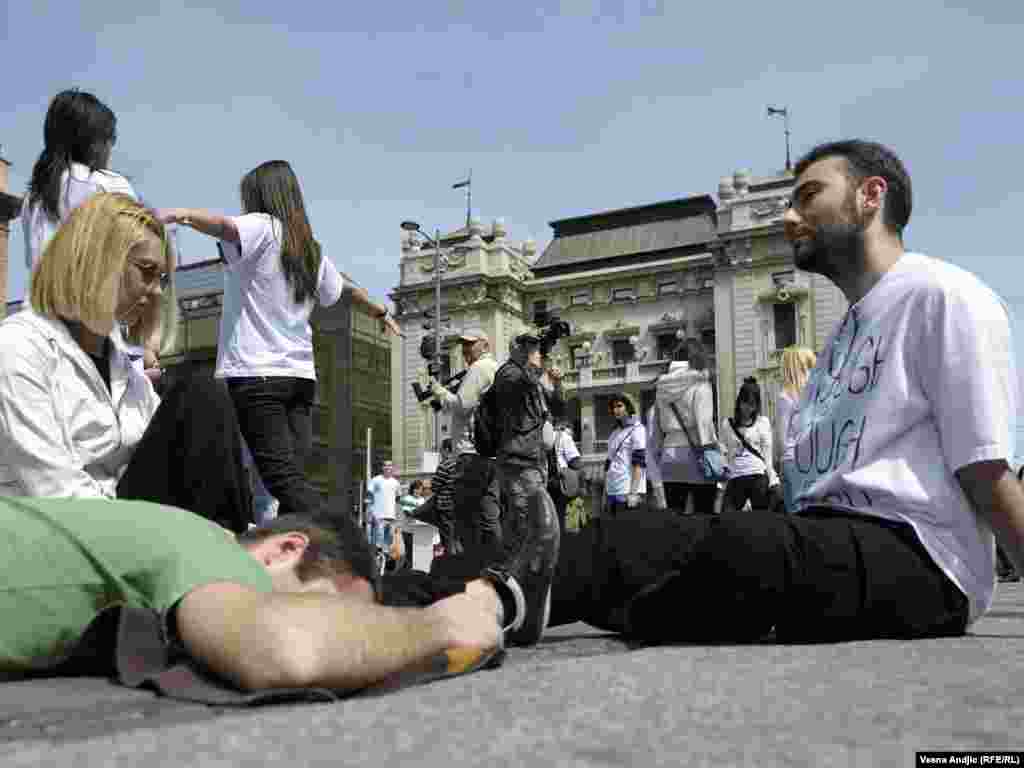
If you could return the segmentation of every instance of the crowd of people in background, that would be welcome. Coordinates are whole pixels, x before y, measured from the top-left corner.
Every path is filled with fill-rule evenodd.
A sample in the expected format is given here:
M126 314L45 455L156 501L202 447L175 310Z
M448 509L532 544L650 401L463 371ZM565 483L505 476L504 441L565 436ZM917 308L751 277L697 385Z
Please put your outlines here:
M566 505L580 490L582 458L567 428L561 372L543 359L550 341L539 329L522 332L499 363L482 328L469 328L459 338L467 372L457 392L431 380L431 394L451 417L451 440L429 485L420 477L404 495L390 460L368 484L369 516L364 530L347 510L331 510L305 477L315 384L310 316L347 294L392 333L400 332L388 309L341 275L316 240L295 172L286 161L263 162L241 178L238 217L191 208L149 209L127 181L107 168L117 135L115 114L92 95L68 90L52 100L22 215L32 276L28 307L0 323L0 495L0 538L10 555L0 567L5 610L24 619L0 631L0 672L21 674L59 668L98 615L134 607L152 615L159 637L231 688L247 690L319 686L351 691L407 674L450 676L499 662L505 644L535 645L549 626L583 620L641 641L809 641L959 635L990 606L995 586L996 538L1008 563L1024 562L1024 491L1009 466L1017 387L1007 311L1000 298L971 274L903 247L913 201L909 174L891 149L859 140L819 145L800 160L784 227L798 268L826 276L843 291L851 307L816 359L811 349L785 349L774 426L767 420L757 379L743 380L731 414L716 423L712 374L701 342L683 339L643 415L625 392L608 398L612 420L595 522L568 535ZM215 374L182 378L156 392L160 359L176 328L171 226L188 227L217 239L225 266L225 296ZM427 574L395 566L410 557L402 519L426 521L438 529L439 548ZM281 514L257 521L246 451Z

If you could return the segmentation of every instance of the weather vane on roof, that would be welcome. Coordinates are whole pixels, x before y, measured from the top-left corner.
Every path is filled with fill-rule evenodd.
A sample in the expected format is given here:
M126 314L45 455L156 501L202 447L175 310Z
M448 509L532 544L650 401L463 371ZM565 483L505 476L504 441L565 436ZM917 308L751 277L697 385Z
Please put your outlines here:
M788 107L779 108L767 106L767 115L769 118L774 117L782 117L784 121L784 129L786 141L786 163L785 167L786 171L791 171L790 148L790 128Z

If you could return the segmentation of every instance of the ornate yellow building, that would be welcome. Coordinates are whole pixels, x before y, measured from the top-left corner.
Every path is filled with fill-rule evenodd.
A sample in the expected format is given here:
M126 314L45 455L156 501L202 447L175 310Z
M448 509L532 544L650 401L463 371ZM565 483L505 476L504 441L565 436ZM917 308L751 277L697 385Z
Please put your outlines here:
M563 369L574 432L591 465L602 458L612 426L606 403L611 392L625 391L644 412L652 401L655 379L667 370L672 350L681 338L700 338L712 357L718 414L731 413L739 383L748 375L761 380L767 412L772 418L780 352L787 344L803 344L818 350L847 305L840 292L824 278L797 271L782 233L782 215L794 182L790 173L757 179L742 170L720 181L718 201L706 194L552 221L553 239L538 259L532 242L512 243L500 221L486 229L477 222L440 239L450 265L442 275L442 332L449 371L462 369L455 338L464 328L481 326L490 336L499 362L507 356L509 342L538 316L556 314L571 324L574 333L551 350L556 364ZM434 253L403 233L400 283L392 295L407 338L394 348L392 397L394 458L404 475L425 471L424 458L446 434L446 419L419 405L410 388L427 365L418 352L434 302Z

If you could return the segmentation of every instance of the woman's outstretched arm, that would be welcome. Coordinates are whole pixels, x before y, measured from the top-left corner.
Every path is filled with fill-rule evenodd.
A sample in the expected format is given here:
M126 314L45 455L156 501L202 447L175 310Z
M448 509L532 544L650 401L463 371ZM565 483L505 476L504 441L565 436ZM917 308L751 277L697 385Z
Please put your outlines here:
M184 225L210 236L222 240L235 243L240 242L240 237L237 227L231 218L203 209L179 208L158 209L157 216L163 223Z

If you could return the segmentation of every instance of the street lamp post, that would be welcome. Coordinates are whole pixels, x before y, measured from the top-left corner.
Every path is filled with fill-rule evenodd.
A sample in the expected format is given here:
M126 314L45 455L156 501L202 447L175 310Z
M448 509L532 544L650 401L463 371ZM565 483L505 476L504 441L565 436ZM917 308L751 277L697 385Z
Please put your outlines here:
M767 115L769 118L774 117L782 117L784 121L784 130L786 141L786 164L785 168L787 172L791 170L790 149L790 127L788 106L779 108L767 106Z
M422 230L419 224L413 221L403 221L400 226L403 230L417 234L425 239L434 249L435 308L433 321L434 343L434 367L440 379L441 369L441 351L440 334L441 312L441 276L445 261L441 254L440 237L440 230L435 228L435 236L432 238ZM440 451L440 441L439 416L435 411L434 424L434 445L435 451Z

